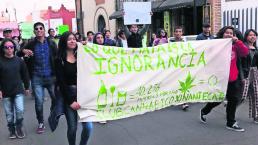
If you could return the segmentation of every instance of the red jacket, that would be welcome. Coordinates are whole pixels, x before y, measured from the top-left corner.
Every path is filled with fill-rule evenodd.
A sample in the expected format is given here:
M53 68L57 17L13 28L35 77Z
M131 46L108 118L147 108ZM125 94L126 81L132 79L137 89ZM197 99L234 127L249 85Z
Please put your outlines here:
M229 81L230 82L236 81L238 77L237 58L239 57L243 57L247 56L249 51L248 52L248 47L245 45L244 44L242 41L239 40L235 42L232 47L231 60L230 70Z

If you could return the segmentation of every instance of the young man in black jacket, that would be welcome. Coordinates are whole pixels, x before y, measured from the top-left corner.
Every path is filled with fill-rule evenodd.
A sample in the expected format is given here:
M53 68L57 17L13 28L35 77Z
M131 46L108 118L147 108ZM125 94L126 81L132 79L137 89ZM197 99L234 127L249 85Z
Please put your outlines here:
M54 67L54 61L56 54L57 48L56 43L52 40L46 37L45 36L45 28L43 23L39 22L38 22L34 24L34 34L37 36L31 41L22 49L22 53L24 54L24 59L27 65L31 79L31 81L33 93L35 97L35 107L37 119L39 124L38 123L37 133L39 134L43 133L45 128L44 123L43 111L44 93L44 88L46 88L52 100L51 109L54 104L55 100L54 89L54 76L55 72Z
M142 46L142 42L143 36L147 31L149 29L149 25L144 25L142 29L139 30L138 27L139 26L134 24L130 26L130 31L126 25L125 28L125 34L127 38L128 47L133 48L141 48Z
M210 40L215 38L213 37L215 36L211 35L211 28L210 24L206 23L204 23L202 27L203 32L197 36L196 40Z

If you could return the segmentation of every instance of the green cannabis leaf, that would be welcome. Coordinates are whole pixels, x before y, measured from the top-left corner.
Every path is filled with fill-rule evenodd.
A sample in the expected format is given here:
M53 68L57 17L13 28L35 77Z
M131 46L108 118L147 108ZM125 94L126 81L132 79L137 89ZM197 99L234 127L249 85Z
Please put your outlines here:
M184 94L188 92L189 92L189 90L195 86L193 83L193 81L196 79L192 77L189 71L188 74L185 80L185 82L179 80L180 87L179 90Z

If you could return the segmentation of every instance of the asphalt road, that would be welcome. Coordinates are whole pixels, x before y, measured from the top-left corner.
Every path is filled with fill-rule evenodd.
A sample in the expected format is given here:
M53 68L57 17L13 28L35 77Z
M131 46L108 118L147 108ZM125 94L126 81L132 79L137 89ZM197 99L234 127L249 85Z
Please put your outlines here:
M96 123L94 125L94 129L89 141L88 145L258 145L258 124L254 124L251 119L248 118L248 103L245 103L238 108L237 119L241 127L245 128L246 132L236 132L230 131L225 128L225 109L223 105L221 105L213 110L209 115L207 124L200 123L199 118L199 109L205 104L192 104L187 112L182 111L180 107L176 106L168 107L168 108L138 116L115 121L110 121L104 125ZM2 101L0 104L0 145L68 145L66 134L66 121L64 117L61 118L58 128L54 133L51 132L46 121L46 133L39 135L35 132L37 125L34 108L34 100L30 98L25 98L25 115L24 126L27 136L25 139L18 139L12 140L8 139L8 130L6 126L6 121L2 106ZM49 109L50 100L45 102L44 114L45 112L45 120L47 120ZM79 142L80 133L81 129L79 124L77 135L78 141Z

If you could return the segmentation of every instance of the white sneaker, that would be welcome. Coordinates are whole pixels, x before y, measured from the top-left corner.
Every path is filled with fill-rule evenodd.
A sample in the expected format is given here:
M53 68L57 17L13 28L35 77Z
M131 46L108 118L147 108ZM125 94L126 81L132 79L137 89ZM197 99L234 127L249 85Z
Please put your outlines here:
M202 112L202 108L200 111L200 121L203 123L207 123L206 115Z
M228 124L226 127L227 129L239 132L244 132L245 130L238 125L236 121L232 126L228 126Z
M106 121L99 121L100 124L106 124L108 122Z
M41 134L44 133L45 129L44 123L39 123L37 130L36 129L37 134Z
M185 103L186 104L182 104L182 110L187 111L187 110L189 107L189 105Z

